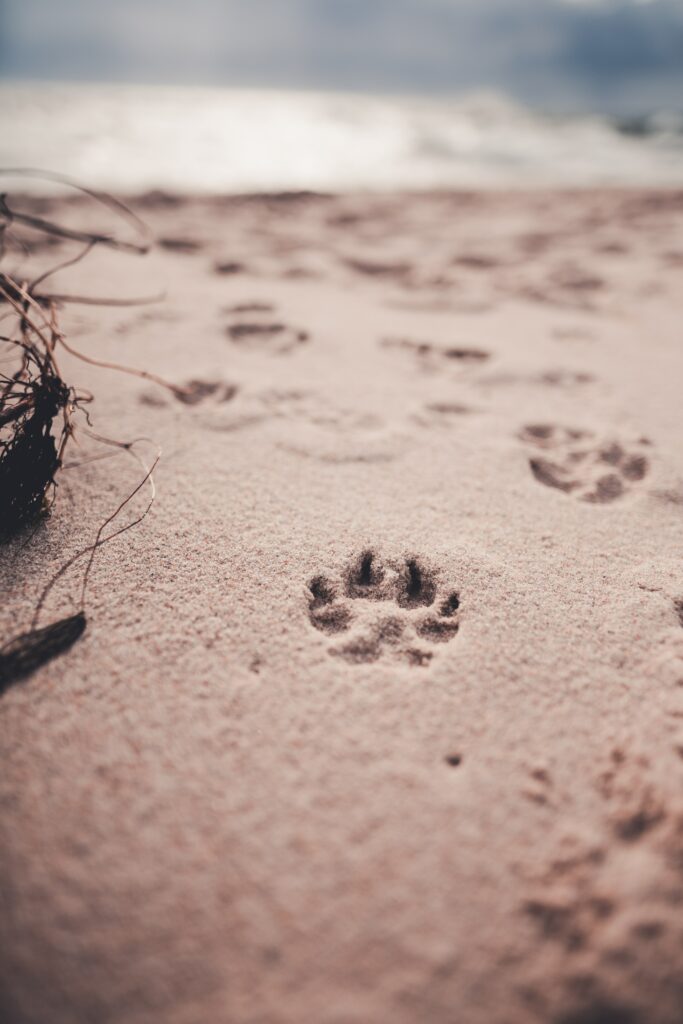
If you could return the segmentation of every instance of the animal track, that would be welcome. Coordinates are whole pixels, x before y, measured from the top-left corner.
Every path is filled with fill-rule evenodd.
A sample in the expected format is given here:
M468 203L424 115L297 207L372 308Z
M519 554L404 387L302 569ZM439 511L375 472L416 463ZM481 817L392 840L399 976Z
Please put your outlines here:
M274 319L259 319L258 314L275 314L275 308L269 304L257 302L235 306L226 311L233 316L239 315L240 319L236 319L226 327L226 333L233 343L250 347L264 347L279 353L288 352L309 341L310 336L307 331L287 325Z
M232 401L238 393L238 387L233 384L217 380L190 379L183 384L177 386L173 393L173 397L184 405L193 406L209 402L213 404L224 404ZM160 393L158 389L143 391L139 396L139 401L144 405L154 408L162 408L168 405L169 401L168 396Z
M442 347L428 342L414 340L407 338L384 338L381 343L383 347L399 349L413 353L418 359L426 365L433 365L435 361L454 362L465 364L477 364L487 361L490 357L490 353L477 348L461 346Z
M329 653L350 663L359 664L376 662L385 655L420 668L430 663L433 656L432 645L450 642L458 634L460 599L455 591L448 592L439 599L437 576L416 557L410 557L400 562L378 559L374 551L368 549L360 553L344 572L341 580L333 581L323 575L315 576L308 584L308 607L310 623L318 630L331 637L355 631L343 644L329 647ZM389 602L393 607L387 615L382 605Z
M276 322L261 323L249 322L238 322L227 327L226 331L231 340L239 344L255 345L274 341L278 351L287 351L307 341L309 337L307 332L291 328L282 323Z
M218 381L211 381L194 379L187 382L182 389L174 393L177 400L187 405L194 405L199 404L210 398L216 401L223 402L231 401L237 393L237 386Z
M566 991L564 1002L573 1010L551 1020L590 1022L650 1021L651 1016L641 1004L643 993L643 978L671 978L657 990L671 1012L662 1014L657 1020L679 1020L681 986L678 967L683 930L678 909L683 899L683 878L680 854L683 832L683 810L675 778L665 787L653 770L649 758L623 745L613 748L594 780L600 815L589 833L585 829L585 821L573 828L564 817L555 848L523 903L523 911L534 923L549 952L557 958L558 981ZM614 981L625 1006L615 1014L600 1001L599 984L607 968L617 972ZM577 991L571 986L579 964L586 983Z
M403 282L411 275L413 268L411 264L406 262L388 262L374 261L358 258L349 258L343 260L346 266L356 273L362 276L398 281Z
M551 457L537 455L529 459L529 465L534 478L545 485L575 496L581 500L598 504L610 503L624 496L632 486L643 480L649 471L649 462L641 449L649 443L641 438L633 448L627 449L615 441L600 443L592 432L564 428L548 424L536 424L524 427L520 435L522 440L540 450L552 453Z
M214 264L214 272L219 275L233 275L246 273L248 269L246 265L240 262L234 261L220 261Z
M224 307L224 312L228 314L269 314L275 312L275 306L270 303L259 301L251 301Z
M165 250L175 253L187 255L198 252L202 247L202 243L194 239L183 237L163 237L158 239L158 245Z

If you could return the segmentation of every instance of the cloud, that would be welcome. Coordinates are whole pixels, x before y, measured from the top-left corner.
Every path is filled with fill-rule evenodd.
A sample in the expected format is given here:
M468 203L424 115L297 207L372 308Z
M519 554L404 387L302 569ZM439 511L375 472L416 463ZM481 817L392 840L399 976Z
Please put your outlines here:
M492 87L508 91L522 99L555 107L679 105L683 89L683 0L257 0L59 0L0 0L0 58L5 76L186 81L413 91Z

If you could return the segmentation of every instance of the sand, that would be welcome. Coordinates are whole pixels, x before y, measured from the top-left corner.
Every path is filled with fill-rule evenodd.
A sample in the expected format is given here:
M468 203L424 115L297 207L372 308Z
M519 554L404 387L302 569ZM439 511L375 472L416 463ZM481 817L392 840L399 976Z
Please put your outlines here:
M71 650L6 692L0 702L2 1020L14 1024L679 1024L683 1017L683 289L683 197L680 192L577 192L185 198L150 193L134 202L160 244L143 260L102 250L52 283L69 293L131 297L166 293L162 302L137 308L67 307L61 317L71 342L91 356L154 371L193 390L186 403L150 383L60 357L64 377L96 394L92 421L99 432L125 441L143 435L162 445L155 506L144 523L101 551L92 570L86 634ZM26 628L43 581L85 543L141 476L126 456L75 466L97 448L72 446L52 514L22 550L16 541L2 555L0 636ZM77 610L80 575L74 571L55 588L42 621ZM50 199L43 208L62 221L89 222L85 203ZM15 267L48 263L72 250L60 245L11 258Z

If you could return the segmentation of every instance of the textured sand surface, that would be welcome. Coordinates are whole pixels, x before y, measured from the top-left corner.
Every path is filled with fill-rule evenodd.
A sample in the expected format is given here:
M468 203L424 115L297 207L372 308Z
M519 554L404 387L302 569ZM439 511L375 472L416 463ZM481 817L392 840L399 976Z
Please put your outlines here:
M126 297L166 291L165 301L141 309L70 306L61 317L72 343L92 356L157 371L177 384L196 382L185 403L149 383L61 358L65 378L95 392L95 429L124 441L144 434L163 445L156 506L144 524L101 551L93 570L86 635L72 650L5 694L0 702L2 1021L18 1024L678 1024L683 1016L683 201L681 193L582 193L289 197L195 200L151 194L135 204L162 245L143 260L100 251L56 281L64 291ZM86 541L141 476L138 467L124 457L65 468L54 513L22 551L16 542L2 553L0 636L27 627L42 582ZM44 619L76 609L78 572L56 587ZM72 223L88 219L83 202L47 203L50 215ZM68 254L61 246L12 257L17 269Z

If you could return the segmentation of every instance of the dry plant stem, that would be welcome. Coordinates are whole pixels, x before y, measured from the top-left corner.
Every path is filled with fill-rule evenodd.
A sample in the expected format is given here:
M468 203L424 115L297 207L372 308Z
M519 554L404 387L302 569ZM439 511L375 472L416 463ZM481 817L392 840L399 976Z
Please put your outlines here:
M146 471L144 476L137 485L106 520L99 527L95 541L80 550L64 563L44 588L37 603L30 629L35 629L45 601L58 581L76 562L86 555L90 555L83 578L80 599L81 612L84 610L87 585L95 553L101 547L140 523L146 518L154 502L156 494L153 478L153 473L160 459L159 451L148 469L141 460L132 450L130 445L117 442L110 442L126 450L143 465ZM134 520L105 537L101 536L107 526L111 524L148 481L150 485L151 493L149 502L142 513Z
M143 220L134 213L126 204L107 193L92 190L74 181L66 175L34 168L2 168L0 172L0 176L23 176L32 177L65 185L91 198L114 213L121 219L128 223L144 238L149 242L152 238L149 229Z
M91 239L86 244L84 248L80 253L73 257L60 263L46 271L33 280L26 290L33 295L37 286L59 271L66 269L79 263L94 247L96 243Z
M149 248L149 234L143 222L124 205L113 198L74 186L120 216L145 239L144 244L122 240L109 233L77 230L10 207L5 197L0 195L0 260L5 252L10 224L83 244L81 250L26 283L0 271L0 298L10 309L1 319L16 318L16 335L0 335L0 340L19 351L14 371L0 378L0 428L5 428L6 439L0 438L0 468L8 500L0 504L2 533L7 536L46 510L50 488L52 503L56 493L55 475L63 466L64 453L70 440L76 437L74 414L81 412L90 428L91 422L86 405L93 401L92 394L66 386L55 355L58 347L87 364L129 374L155 383L177 395L187 392L153 373L95 359L70 346L58 324L57 307L59 303L76 302L94 305L135 306L157 301L156 297L127 299L39 292L38 288L59 271L76 266L99 244L124 252L145 253ZM103 546L139 524L148 514L155 499L153 473L161 456L159 450L149 464L135 450L135 445L149 439L140 438L130 442L118 442L81 427L94 441L114 447L119 451L71 463L70 468L123 452L128 452L144 471L140 481L99 526L94 541L79 550L61 566L44 587L36 606L30 630L0 647L0 692L71 646L86 628L85 606L87 589L96 553ZM76 562L88 558L81 583L79 612L38 629L39 616L52 589ZM142 512L117 529L116 520L145 485L150 487L150 498ZM59 437L53 436L53 426L58 413L63 418ZM37 175L72 184L58 175ZM23 550L31 537L18 548Z
M133 299L125 299L109 297L91 296L83 296L71 294L51 293L38 296L41 301L73 304L80 305L104 306L120 308L136 307L157 304L167 296L163 292L153 296L145 296Z
M0 172L0 176L31 177L63 184L93 199L130 225L144 241L135 243L118 239L111 234L79 231L61 226L40 218L14 211L9 208L4 197L0 198L0 214L4 214L6 222L16 222L54 236L83 242L92 241L122 251L143 254L150 250L151 236L146 224L124 203L105 193L97 192L80 185L63 175L31 168L2 168Z
M63 381L54 354L54 349L57 343L55 310L49 309L49 319L23 286L3 275L0 292L13 310L19 322L19 338L8 338L8 342L22 351L20 365L13 375L4 379L1 397L0 427L12 429L0 441L0 475L2 490L0 497L0 534L7 537L36 517L45 506L46 496L60 465L61 453L71 430L71 409L75 397ZM58 453L52 433L53 422L61 411L64 418Z
M43 283L55 274L81 262L97 244L94 239L90 239L80 253L70 259L64 261L51 268L32 281L26 290L29 294L34 295L37 301L46 303L53 302L121 307L131 307L152 304L163 299L165 297L163 292L156 296L149 296L132 299L86 296L56 293L35 295L35 291L38 285Z
M12 282L14 286L29 305L38 312L51 333L52 340L48 341L40 331L33 321L29 320L25 312L5 287L0 283L0 293L38 336L52 353L58 341L67 352L75 357L91 365L128 374L153 382L177 395L187 393L187 388L177 386L167 381L158 375L119 364L94 359L75 349L67 343L62 332L57 329L53 308L51 306L51 320L48 322L41 307L36 300L26 289ZM105 300L92 300L95 304L106 304Z
M135 376L153 382L175 394L187 394L189 389L172 384L159 376L150 372L128 367L118 364L94 359L75 349L67 343L61 334L59 340L63 348L73 356L91 365Z
M34 332L46 347L50 348L50 342L28 316L26 306L30 306L38 312L44 322L44 326L49 327L49 324L45 318L43 311L30 293L10 278L5 276L5 280L10 282L12 286L21 296L24 304L20 304L4 285L0 283L0 293L11 306L20 318L22 330L27 326Z
M126 243L118 241L111 236L90 233L66 228L43 219L9 210L2 199L0 199L0 213L11 213L13 221L23 224L36 230L66 239L83 242L93 242L133 253L142 254L148 251L148 246L141 246L131 243Z

